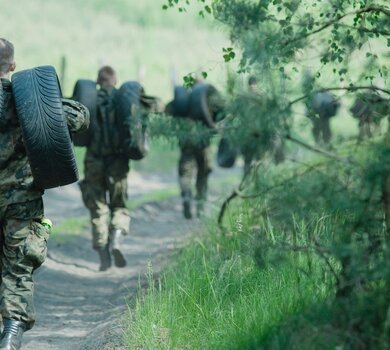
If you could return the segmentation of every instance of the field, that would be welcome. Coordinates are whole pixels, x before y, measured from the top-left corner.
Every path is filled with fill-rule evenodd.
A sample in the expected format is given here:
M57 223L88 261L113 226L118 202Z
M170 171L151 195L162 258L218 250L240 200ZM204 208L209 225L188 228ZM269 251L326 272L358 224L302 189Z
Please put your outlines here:
M112 65L118 72L119 81L138 80L140 72L147 93L159 96L166 102L172 97L171 86L171 71L175 66L178 84L182 82L182 77L188 73L203 70L209 71L211 81L222 85L225 73L222 55L222 48L226 42L223 34L212 28L211 23L196 16L177 15L176 11L162 11L162 1L150 0L137 1L115 0L110 2L98 0L75 1L42 0L32 1L27 0L13 1L0 0L0 21L2 25L1 36L7 38L15 44L16 50L17 69L23 69L46 64L54 65L60 73L62 57L66 57L67 64L63 89L65 96L70 96L75 82L78 78L95 79L97 71L104 64Z

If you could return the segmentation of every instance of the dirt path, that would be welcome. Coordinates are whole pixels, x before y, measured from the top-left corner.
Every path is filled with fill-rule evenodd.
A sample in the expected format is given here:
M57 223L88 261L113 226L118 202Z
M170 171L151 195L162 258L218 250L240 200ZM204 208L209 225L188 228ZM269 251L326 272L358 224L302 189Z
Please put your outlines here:
M63 350L67 349L82 350L126 349L121 342L122 325L121 318L126 312L125 299L136 291L140 275L145 275L150 260L154 271L159 271L173 248L188 238L189 232L189 223L182 219L180 202L177 197L160 203L149 203L132 212L131 234L126 237L123 248L129 264L125 269L114 268L104 273L97 272L98 266L97 254L92 250L90 232L85 232L80 236L65 239L63 244L53 240L49 243L49 255L45 264L35 273L35 303L37 311L37 322L35 327L25 334L23 350ZM45 195L46 214L57 224L68 217L86 216L87 212L83 206L77 186L70 186L66 188L49 191ZM139 195L152 189L162 189L175 183L175 178L166 181L161 179L145 180L133 173L133 178L130 179L130 193ZM191 223L193 229L195 223Z

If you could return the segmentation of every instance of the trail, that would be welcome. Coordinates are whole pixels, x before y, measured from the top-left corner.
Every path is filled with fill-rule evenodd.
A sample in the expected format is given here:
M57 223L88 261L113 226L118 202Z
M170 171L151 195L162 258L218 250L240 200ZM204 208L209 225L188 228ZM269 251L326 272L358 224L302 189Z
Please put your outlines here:
M194 221L189 223L182 218L180 201L178 197L163 201L146 204L132 212L131 234L124 238L123 250L129 264L124 269L112 268L106 272L98 272L98 260L96 252L91 248L91 235L88 228L81 236L60 237L64 239L49 241L49 252L47 262L34 274L35 288L35 304L37 311L37 321L35 327L24 335L23 350L90 350L127 349L122 343L123 323L122 319L126 313L126 299L136 292L140 277L145 276L149 262L155 272L161 270L174 248L186 241L194 227ZM76 184L65 188L47 191L44 197L46 215L58 223L67 218L89 215L82 204L80 194ZM167 180L157 178L145 180L133 173L129 180L131 194L138 195L154 189L161 189L176 183L174 177Z

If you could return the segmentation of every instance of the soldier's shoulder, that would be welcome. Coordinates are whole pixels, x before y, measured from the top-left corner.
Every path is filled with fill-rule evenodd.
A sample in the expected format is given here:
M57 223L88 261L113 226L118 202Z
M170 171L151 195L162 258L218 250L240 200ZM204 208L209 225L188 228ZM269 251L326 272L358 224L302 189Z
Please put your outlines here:
M73 111L74 112L79 112L83 114L88 113L88 109L82 104L80 102L69 99L62 98L62 102L63 106L64 109Z

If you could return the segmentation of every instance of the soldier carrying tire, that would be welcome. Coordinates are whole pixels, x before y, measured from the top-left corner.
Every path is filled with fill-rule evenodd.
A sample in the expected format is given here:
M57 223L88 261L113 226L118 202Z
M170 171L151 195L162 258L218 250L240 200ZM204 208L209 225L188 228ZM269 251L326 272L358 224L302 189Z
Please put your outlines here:
M57 77L53 67L45 66L14 73L10 82L11 73L15 70L14 47L8 40L0 38L0 206L0 243L1 247L0 260L1 281L0 288L0 311L4 326L0 339L0 349L20 349L23 333L33 327L35 320L35 314L33 302L33 273L45 261L51 224L49 219L45 218L42 199L44 189L65 185L77 181L78 175L69 130L73 132L86 129L89 123L89 114L87 109L78 102L62 99Z
M112 267L112 257L116 266L122 269L127 263L121 248L123 236L128 235L130 224L130 215L127 208L128 192L127 180L129 169L129 160L140 160L148 153L148 140L145 122L146 115L153 109L154 98L145 95L143 87L137 82L132 81L124 83L119 89L115 88L117 81L116 73L112 67L104 66L99 70L96 82L83 80L79 80L76 84L73 98L86 104L91 113L91 126L88 132L75 140L75 145L88 147L84 161L85 169L85 178L79 183L84 204L89 209L92 229L92 246L97 251L100 261L99 271L105 271ZM100 90L95 90L97 84Z

